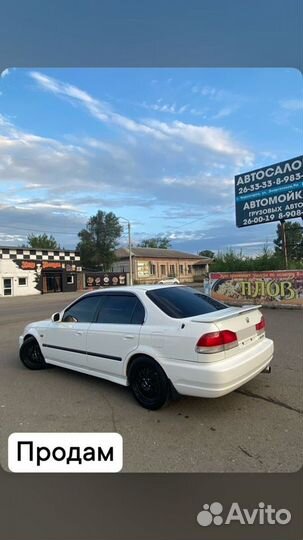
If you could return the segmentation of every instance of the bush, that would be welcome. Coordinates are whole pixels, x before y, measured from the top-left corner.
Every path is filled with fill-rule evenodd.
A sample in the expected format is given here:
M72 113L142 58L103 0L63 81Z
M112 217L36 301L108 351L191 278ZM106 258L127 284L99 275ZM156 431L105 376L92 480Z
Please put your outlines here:
M212 272L228 272L251 271L260 271L281 270L285 268L284 258L279 254L270 250L268 246L264 246L261 254L253 257L244 256L242 252L237 253L230 249L223 253L219 253L215 256L214 261L211 265L210 270ZM294 261L290 260L288 263L288 269L299 269L303 268L303 261Z

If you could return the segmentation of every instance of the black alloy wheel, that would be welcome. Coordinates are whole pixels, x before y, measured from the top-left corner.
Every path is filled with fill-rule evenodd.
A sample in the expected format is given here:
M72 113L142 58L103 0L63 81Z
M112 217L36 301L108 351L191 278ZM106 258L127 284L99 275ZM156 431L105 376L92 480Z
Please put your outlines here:
M170 390L170 384L166 375L160 365L151 358L142 356L134 360L131 366L129 376L129 384L136 400L145 408L152 410L156 410L160 408L168 401Z
M32 335L31 337L26 338L21 347L19 355L21 361L28 369L35 370L46 369L44 368L48 367L43 356L39 345L36 339Z

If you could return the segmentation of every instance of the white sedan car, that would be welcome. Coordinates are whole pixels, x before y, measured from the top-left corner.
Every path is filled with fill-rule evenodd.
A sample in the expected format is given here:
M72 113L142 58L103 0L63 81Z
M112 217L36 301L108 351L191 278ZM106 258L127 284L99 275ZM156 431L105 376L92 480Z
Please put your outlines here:
M168 279L163 279L158 282L160 284L180 284L180 281L176 278L166 278Z
M236 389L263 371L268 371L273 355L273 342L265 336L265 321L257 306L228 307L192 288L181 286L145 285L139 286L103 289L84 294L60 312L54 314L51 319L32 323L26 326L20 340L20 359L29 369L43 369L49 364L60 366L129 386L138 402L145 408L158 409L168 400L172 393L205 397L219 397Z

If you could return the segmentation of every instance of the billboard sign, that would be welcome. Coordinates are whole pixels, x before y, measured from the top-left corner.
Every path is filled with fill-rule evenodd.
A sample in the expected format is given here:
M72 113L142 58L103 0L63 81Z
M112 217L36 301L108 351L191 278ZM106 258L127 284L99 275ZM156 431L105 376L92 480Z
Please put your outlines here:
M210 274L210 296L222 302L229 304L241 305L246 304L259 304L271 306L291 305L303 307L303 270L284 270L280 271L233 272L229 273L223 272L215 272Z
M42 261L42 268L45 269L60 269L62 268L62 264L60 262L48 261Z
M115 286L120 286L127 285L127 278L126 273L120 273L110 272L106 273L102 272L87 271L85 274L85 287L88 288Z
M20 265L22 270L35 270L36 268L36 262L34 261L22 260ZM18 265L18 261L14 261L17 262Z
M241 227L289 219L298 218L303 216L303 155L291 159L235 176L235 193L236 223L237 227Z

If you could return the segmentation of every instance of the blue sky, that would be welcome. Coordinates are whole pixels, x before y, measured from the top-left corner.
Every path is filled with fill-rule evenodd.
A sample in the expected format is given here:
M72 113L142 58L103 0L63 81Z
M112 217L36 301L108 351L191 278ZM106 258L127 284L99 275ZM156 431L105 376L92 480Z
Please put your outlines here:
M168 235L174 248L195 253L203 249L224 250L231 247L247 254L257 253L266 242L270 243L275 235L276 223L238 229L235 224L234 201L234 175L302 154L303 108L301 73L293 69L10 69L2 72L0 83L0 245L21 245L30 232L53 234L62 246L73 249L77 242L77 233L98 209L110 211L131 221L134 244L151 236ZM121 242L126 243L126 230Z

